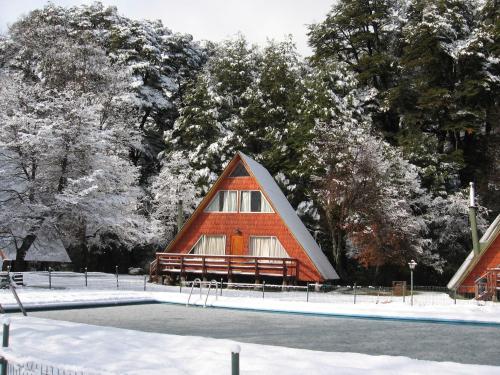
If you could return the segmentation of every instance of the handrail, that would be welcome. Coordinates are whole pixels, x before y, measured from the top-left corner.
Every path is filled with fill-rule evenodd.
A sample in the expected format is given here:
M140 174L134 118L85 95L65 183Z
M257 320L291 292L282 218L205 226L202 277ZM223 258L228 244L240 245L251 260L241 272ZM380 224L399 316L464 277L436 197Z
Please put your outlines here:
M215 296L217 301L218 289L218 282L215 280L213 279L209 282L207 292L204 304L204 307L206 307L207 303L211 288L212 285L215 284L215 289L216 287ZM221 287L222 289L222 284Z
M196 284L197 283L199 284L200 288L200 300L202 297L202 283L201 279L197 278L193 280L190 292L187 303L186 302L186 307L188 307L194 287Z
M15 299L18 304L20 309L24 316L27 316L27 314L16 291L16 287L14 282L11 277L10 272L7 272L7 274L2 276L6 277L6 281L2 285L2 287L8 287L11 291L15 298ZM2 312L5 309L1 308Z

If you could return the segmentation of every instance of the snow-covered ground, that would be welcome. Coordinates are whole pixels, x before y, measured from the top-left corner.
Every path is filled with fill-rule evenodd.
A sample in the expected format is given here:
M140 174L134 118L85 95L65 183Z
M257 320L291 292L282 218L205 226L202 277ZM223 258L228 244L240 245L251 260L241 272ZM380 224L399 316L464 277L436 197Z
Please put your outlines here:
M171 374L229 373L230 369L230 348L235 342L226 340L168 335L33 318L22 318L17 316L12 319L12 333L11 346L5 354L15 363L30 361L52 363L67 369L78 369L87 373L152 374L164 367ZM440 296L446 303L437 304L433 293L429 293L432 303L424 304L426 294L419 294L421 303L410 306L408 300L403 302L401 297L383 296L358 296L356 305L349 295L333 296L328 293L310 293L308 303L303 292L266 292L263 299L261 290L238 290L226 289L216 299L214 289L206 300L206 287L201 292L196 288L191 298L191 304L202 305L207 301L207 307L287 312L311 314L341 315L404 319L451 320L500 324L500 304L458 300L456 305L448 296ZM264 374L281 371L285 368L287 373L342 374L417 374L428 373L455 374L499 374L499 367L482 366L417 360L404 357L372 356L363 354L322 352L244 343L242 347L241 364L243 374ZM52 275L52 290L46 288L47 274L33 273L25 276L26 287L18 288L19 297L27 308L40 308L125 303L143 303L152 302L186 304L190 288L147 284L144 292L144 277L120 276L118 290L113 276L98 274L92 275L86 288L80 274L62 273ZM0 302L6 310L16 309L16 302L9 290L0 290Z
M11 324L11 346L2 352L13 364L29 361L57 364L59 368L88 373L145 374L167 373L172 374L229 374L231 366L230 353L235 341L199 337L179 336L135 331L35 318L13 317ZM334 353L243 343L238 343L241 347L240 362L242 374L268 374L285 372L289 374L416 374L499 374L499 367L416 360L405 357L375 356L353 353Z

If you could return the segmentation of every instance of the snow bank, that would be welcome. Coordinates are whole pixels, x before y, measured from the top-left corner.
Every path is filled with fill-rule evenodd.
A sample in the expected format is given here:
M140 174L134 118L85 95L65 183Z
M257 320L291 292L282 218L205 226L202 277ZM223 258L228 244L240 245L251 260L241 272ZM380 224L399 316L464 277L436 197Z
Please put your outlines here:
M91 372L105 372L119 374L145 374L168 373L172 375L179 374L230 374L230 349L236 342L227 340L159 334L81 324L28 317L13 317L11 324L11 346L5 354L15 359L40 359L48 363L56 363L68 367L75 367ZM375 356L352 353L332 353L254 344L238 343L241 347L240 362L242 374L268 374L285 372L289 375L320 374L422 374L426 373L453 374L498 374L498 367L416 360L405 357Z

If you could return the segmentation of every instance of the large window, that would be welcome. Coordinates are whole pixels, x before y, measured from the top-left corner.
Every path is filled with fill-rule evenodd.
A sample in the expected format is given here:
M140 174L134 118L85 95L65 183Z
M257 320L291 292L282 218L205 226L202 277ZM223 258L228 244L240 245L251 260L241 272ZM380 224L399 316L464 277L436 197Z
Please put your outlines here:
M225 255L225 251L226 239L224 235L202 235L193 247L190 252L190 254L205 255Z
M271 213L273 212L272 208L267 200L264 196L260 191L241 191L240 196L240 212L260 212Z
M237 201L238 191L227 191L223 190L218 192L217 192L213 199L207 207L205 211L210 212L237 212L238 208L237 207Z
M272 236L250 236L250 244L249 248L251 256L270 257L283 258L289 258L289 256L284 248L276 237Z

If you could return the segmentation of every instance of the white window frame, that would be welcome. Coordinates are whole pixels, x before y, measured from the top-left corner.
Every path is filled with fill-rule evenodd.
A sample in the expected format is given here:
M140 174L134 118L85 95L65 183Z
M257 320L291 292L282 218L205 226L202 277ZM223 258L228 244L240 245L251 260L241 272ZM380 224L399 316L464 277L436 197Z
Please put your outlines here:
M210 256L223 256L227 255L226 252L227 243L227 239L225 234L201 234L198 239L195 243L191 248L188 254L203 256L207 255ZM224 241L224 254L219 255L203 254L193 254L193 251L194 249L202 239L204 237L223 237Z
M238 212L245 214L274 214L275 212L272 206L267 198L261 190L240 190L239 192L238 207ZM268 211L251 211L251 197L250 200L250 211L241 211L241 200L243 195L242 193L244 192L260 192L261 196L261 199L264 199L267 203L270 208L271 211L267 212Z
M208 213L217 214L224 213L222 214L227 214L238 213L239 211L239 204L240 194L238 190L226 190L222 189L224 190L218 190L204 209L204 212ZM209 211L208 208L213 203L214 199L218 199L219 195L222 192L236 192L236 210L234 211Z

